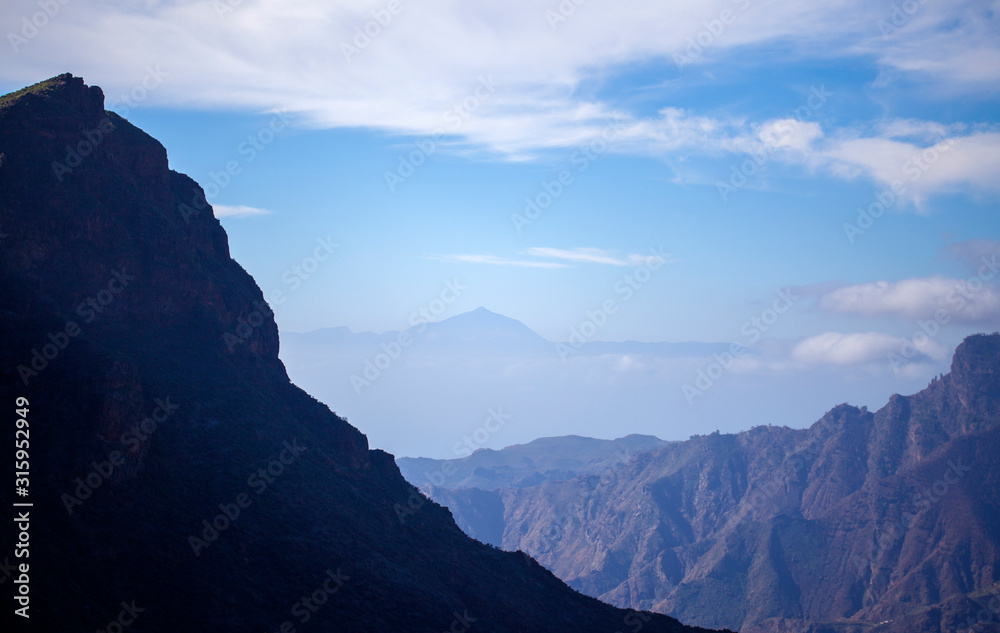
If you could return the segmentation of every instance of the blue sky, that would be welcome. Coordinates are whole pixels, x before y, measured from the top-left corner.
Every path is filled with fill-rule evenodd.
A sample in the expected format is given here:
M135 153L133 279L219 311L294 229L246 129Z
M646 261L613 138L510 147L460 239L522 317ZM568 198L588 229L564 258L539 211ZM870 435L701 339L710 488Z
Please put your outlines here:
M326 2L311 0L56 2L50 6L17 0L0 7L6 46L0 46L0 87L6 92L66 71L103 87L111 107L164 143L172 166L205 185L230 237L232 253L265 290L284 290L288 298L275 309L280 329L297 332L332 326L378 331L405 328L410 315L456 282L466 287L442 318L482 306L520 320L550 340L563 340L632 273L658 249L668 257L594 336L594 340L744 341L743 326L773 302L776 290L793 287L800 298L766 331L759 356L747 372L834 371L846 379L882 380L887 396L900 374L917 383L945 368L952 349L968 332L996 330L1000 321L1000 289L992 274L960 306L953 293L1000 251L999 2L684 2L512 1L501 4L444 0ZM920 352L894 368L885 359L939 310L945 310L934 335L917 341ZM339 246L293 290L288 278L328 236ZM895 182L899 188L878 218L849 235L844 224L858 224L858 207L879 209ZM552 202L525 224L526 199L544 201Z

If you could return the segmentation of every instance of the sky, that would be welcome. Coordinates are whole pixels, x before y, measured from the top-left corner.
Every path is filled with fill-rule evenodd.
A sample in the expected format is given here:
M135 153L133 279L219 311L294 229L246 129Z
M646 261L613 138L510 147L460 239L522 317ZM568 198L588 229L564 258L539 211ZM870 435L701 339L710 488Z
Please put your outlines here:
M271 298L280 330L297 333L333 326L378 332L409 327L413 313L441 306L435 320L482 307L521 321L550 341L565 341L586 326L589 340L734 342L758 351L740 360L741 370L774 381L791 372L815 371L816 380L873 383L887 399L903 378L916 387L946 368L955 346L969 333L998 330L1000 316L998 195L1000 191L1000 2L855 1L803 2L740 0L685 2L570 0L487 2L380 0L327 2L320 0L10 0L0 5L0 91L7 92L67 71L103 88L110 108L163 142L172 166L201 183L229 235L232 253ZM598 314L609 300L615 313Z

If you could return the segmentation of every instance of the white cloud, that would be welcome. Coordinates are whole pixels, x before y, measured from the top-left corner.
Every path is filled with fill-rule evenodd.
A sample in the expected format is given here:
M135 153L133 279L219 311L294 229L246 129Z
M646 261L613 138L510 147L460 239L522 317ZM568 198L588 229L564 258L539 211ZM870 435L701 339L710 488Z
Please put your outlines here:
M1000 132L984 131L943 139L931 144L917 144L886 137L865 137L834 140L826 147L805 158L818 160L834 173L846 177L867 176L889 189L896 183L904 199L919 204L933 194L975 191L979 192L1000 193L1000 181L996 178L1000 165ZM934 124L926 123L921 126L926 130L934 128ZM901 130L888 130L892 136L898 136Z
M901 76L930 82L928 90L959 96L968 91L990 94L1000 85L1000 39L996 38L996 5L968 0L923 4L884 37L875 26L893 18L894 5L847 0L813 3L737 0L670 2L584 3L556 24L548 14L564 5L525 0L489 4L439 0L401 0L401 10L387 21L386 0L242 0L239 4L207 0L74 0L17 52L17 64L0 64L1 80L27 84L68 70L105 89L110 101L142 90L143 104L288 111L304 124L325 127L362 127L422 137L442 133L440 141L455 149L484 149L512 159L526 159L544 149L574 147L600 137L616 121L613 151L651 154L678 153L723 154L774 149L781 161L805 164L842 178L867 177L885 185L901 179L907 189L904 200L918 203L940 192L1000 192L1000 132L979 129L956 137L957 127L948 127L952 143L928 169L915 171L909 161L920 157L946 127L934 121L894 120L868 134L822 128L819 121L801 122L789 129L787 116L752 125L738 117L708 116L666 104L653 115L642 115L596 96L592 86L639 62L672 63L675 55L689 55L694 42L709 40L679 73L706 71L736 51L745 59L760 47L780 42L791 58L863 57L876 60L886 84ZM15 33L22 21L23 5L1 3L0 25ZM150 68L162 68L163 82L154 90L144 91L142 83ZM725 9L735 18L714 35L707 28Z
M855 314L867 316L893 316L916 320L935 318L943 323L952 322L979 323L1000 318L1000 290L994 285L986 283L995 277L995 273L987 271L988 279L977 276L964 280L940 276L925 278L913 278L891 283L884 281L846 286L829 292L820 297L817 305L824 311L841 314Z
M964 131L961 125L945 126L937 122L908 119L879 121L867 132L855 129L835 130L829 135L815 122L784 118L767 121L757 126L755 135L739 124L717 125L729 137L723 138L705 138L702 142L714 143L718 150L770 156L786 163L803 165L814 171L821 171L842 179L867 178L876 182L880 188L892 191L889 205L901 209L913 202L919 210L929 196L945 193L1000 194L1000 179L995 178L1000 168L1000 131L982 126L972 131Z
M802 340L792 349L791 356L793 360L813 365L856 365L877 362L887 362L891 353L906 361L921 361L920 355L936 359L940 359L948 355L948 350L927 337L911 342L905 339L878 332L852 333L827 332ZM913 354L907 347L911 345L919 351L921 355Z
M818 57L861 55L876 59L888 72L930 77L945 85L989 90L1000 76L1000 44L995 37L996 20L980 2L927 3L888 39L872 26L891 15L892 7L855 0L803 3L738 0L671 2L583 3L560 23L552 24L547 13L559 10L559 3L518 0L489 4L439 0L401 1L401 10L387 21L386 0L243 0L238 4L211 0L135 1L127 0L74 0L16 55L18 63L0 65L3 80L27 83L68 70L106 88L109 96L127 93L140 84L147 67L161 66L167 75L163 86L149 96L149 103L290 111L319 126L359 126L420 135L442 131L458 135L460 140L517 156L533 149L574 145L595 137L610 118L630 121L630 141L646 148L703 146L706 139L724 140L727 123L665 107L656 117L634 117L580 88L622 67L655 59L671 64L675 54L687 54L696 39L710 39L681 73L708 66L738 48L743 56L754 46L782 42L791 56ZM0 23L17 32L24 5L2 3ZM726 9L735 17L717 36L706 29ZM484 97L480 78L490 78L497 88ZM463 100L477 107L456 114Z
M780 119L765 123L761 126L758 137L765 147L772 150L781 149L787 149L796 150L801 152L808 151L813 141L822 137L823 133L818 123L812 122L803 122L793 119Z
M272 212L268 210L244 205L239 205L233 206L216 204L212 206L216 217L220 218L225 217L242 217L271 214Z
M902 26L882 36L858 44L858 49L877 55L885 68L893 72L914 75L936 82L938 88L953 92L974 87L995 91L1000 78L1000 49L996 35L996 17L1000 8L996 0L990 1L965 0L945 3L924 2L910 15L902 15ZM900 13L900 4L894 3L886 8L879 27L886 32L885 24L892 25L893 11ZM891 77L882 81L893 81Z

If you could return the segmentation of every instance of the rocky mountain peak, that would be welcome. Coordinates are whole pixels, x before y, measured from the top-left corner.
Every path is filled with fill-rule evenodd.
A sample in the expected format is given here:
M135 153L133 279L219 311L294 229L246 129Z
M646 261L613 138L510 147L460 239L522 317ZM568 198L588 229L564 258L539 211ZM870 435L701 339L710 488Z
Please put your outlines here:
M66 73L51 78L5 96L0 101L0 110L23 110L36 120L44 120L51 124L54 119L65 119L77 116L84 120L95 121L104 116L104 93L99 86L87 86L82 78Z
M955 352L949 377L951 385L958 399L969 414L991 425L996 425L1000 418L1000 360L1000 335L979 334L968 337L958 346Z

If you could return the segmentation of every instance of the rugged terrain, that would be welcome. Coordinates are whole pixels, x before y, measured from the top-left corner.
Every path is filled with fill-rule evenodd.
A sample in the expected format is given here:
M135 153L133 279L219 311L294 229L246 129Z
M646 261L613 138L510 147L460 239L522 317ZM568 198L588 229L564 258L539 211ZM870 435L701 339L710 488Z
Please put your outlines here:
M530 553L573 587L618 605L660 611L703 626L726 627L751 633L1000 631L1000 351L1000 334L970 336L956 350L951 371L913 396L895 396L878 412L840 404L809 428L760 427L734 435L712 434L642 452L627 462L565 480L529 486L459 487L446 480L430 490L432 497L449 506L465 530L486 541ZM445 464L423 464L424 470L441 470Z

